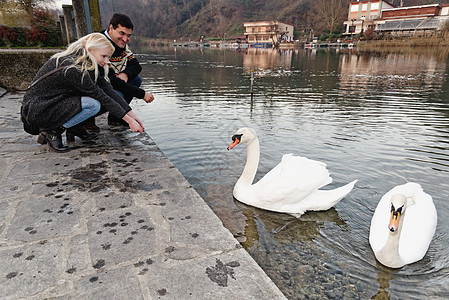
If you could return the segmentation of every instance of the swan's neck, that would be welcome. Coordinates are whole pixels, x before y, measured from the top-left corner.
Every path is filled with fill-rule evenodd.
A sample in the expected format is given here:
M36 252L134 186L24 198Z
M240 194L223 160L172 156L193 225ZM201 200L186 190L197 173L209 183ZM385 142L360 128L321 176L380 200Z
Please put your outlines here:
M252 183L256 174L258 166L260 153L259 142L257 138L256 139L251 141L252 142L247 143L247 160L242 174L238 181L237 180L236 186L250 186Z
M404 216L402 216L398 226L398 229L394 232L390 232L387 240L383 248L379 252L378 256L382 262L387 263L391 267L395 268L396 267L403 267L402 259L399 254L399 244Z

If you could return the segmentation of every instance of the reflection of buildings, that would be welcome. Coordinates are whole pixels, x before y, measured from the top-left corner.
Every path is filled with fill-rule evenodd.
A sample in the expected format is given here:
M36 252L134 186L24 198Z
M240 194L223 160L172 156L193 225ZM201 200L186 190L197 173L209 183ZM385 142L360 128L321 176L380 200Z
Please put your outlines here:
M432 34L436 31L442 29L444 25L449 19L449 4L433 4L417 6L401 7L396 7L387 1L379 0L364 0L360 1L352 1L349 6L348 19L344 23L344 35L360 34L369 29L379 32L384 32L396 35L419 35Z
M249 44L261 43L278 44L282 42L289 42L293 41L293 34L294 26L276 21L263 21L259 22L245 22L244 25L245 29L245 33L244 33L247 38Z
M396 53L384 54L381 56L374 56L368 53L364 54L350 54L340 56L339 66L341 77L340 85L342 91L348 90L349 91L357 90L362 94L366 94L370 92L372 86L380 86L385 85L386 89L421 85L442 86L445 77L440 75L446 72L446 64L435 55L427 53L411 53L407 54L401 53ZM394 82L394 86L390 85Z
M291 68L292 57L293 51L292 49L278 50L280 49L269 49L251 48L247 48L243 55L243 66L246 72L252 69L257 70L274 70L280 68L287 70Z

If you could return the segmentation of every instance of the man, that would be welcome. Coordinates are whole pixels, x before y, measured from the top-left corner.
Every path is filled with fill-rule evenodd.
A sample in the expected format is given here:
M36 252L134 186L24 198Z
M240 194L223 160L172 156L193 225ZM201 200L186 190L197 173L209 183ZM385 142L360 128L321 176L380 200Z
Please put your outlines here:
M142 99L149 104L155 99L153 95L140 88L142 80L139 74L142 68L132 52L128 46L133 29L133 23L127 15L115 13L111 18L109 27L102 32L112 43L115 49L109 60L109 78L114 90L120 94L125 100L129 104L134 97ZM121 120L108 115L108 125L127 125ZM94 118L85 124L86 129L95 132L100 130L95 124Z

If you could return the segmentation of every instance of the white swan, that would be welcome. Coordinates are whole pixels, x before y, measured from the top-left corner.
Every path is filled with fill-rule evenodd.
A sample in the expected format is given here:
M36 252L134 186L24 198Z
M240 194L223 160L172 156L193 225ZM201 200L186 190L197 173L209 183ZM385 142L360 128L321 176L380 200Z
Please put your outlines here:
M410 182L403 185L396 186L383 196L378 204L372 217L369 238L369 242L377 260L382 264L395 269L422 259L426 253L436 229L437 221L437 213L431 196L424 192L422 188L419 184Z
M228 151L241 142L247 143L247 161L242 174L234 187L233 194L236 199L246 204L267 210L291 214L298 218L306 211L326 210L332 207L350 192L354 186L357 180L339 188L331 190L320 190L318 189L332 182L331 178L325 164L320 162L288 154L283 155L281 162L256 183L252 184L258 167L260 152L259 141L254 130L250 128L240 128L232 138L233 141L228 148Z

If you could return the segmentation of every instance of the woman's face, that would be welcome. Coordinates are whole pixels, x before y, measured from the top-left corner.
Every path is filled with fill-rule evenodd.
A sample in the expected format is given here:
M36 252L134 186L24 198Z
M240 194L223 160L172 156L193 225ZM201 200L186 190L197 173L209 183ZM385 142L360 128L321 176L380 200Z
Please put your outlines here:
M110 56L112 55L111 50L107 47L105 48L100 48L90 49L88 50L92 55L99 66L103 67L108 64Z

